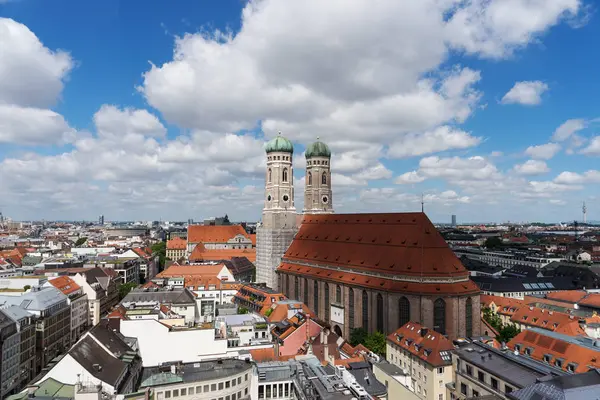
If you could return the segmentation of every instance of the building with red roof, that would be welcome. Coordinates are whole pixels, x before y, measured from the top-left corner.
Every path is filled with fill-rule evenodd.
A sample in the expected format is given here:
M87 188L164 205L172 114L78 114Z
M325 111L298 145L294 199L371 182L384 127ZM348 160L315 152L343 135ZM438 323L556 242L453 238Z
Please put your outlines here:
M468 272L424 213L390 213L386 214L335 214L305 215L302 224L286 252L278 269L279 287L287 297L301 300L316 312L317 316L331 324L338 335L348 337L352 328L363 327L369 331L392 332L410 320L419 320L451 338L477 336L480 332L480 288L469 279Z
M443 335L420 324L411 321L387 336L386 357L389 362L399 367L412 378L412 391L426 399L438 399L440 394L446 394L446 384L453 381L451 353L455 348L452 342Z
M166 257L172 260L178 260L186 257L187 253L187 240L179 237L175 237L172 239L167 241L166 246Z
M254 247L251 237L241 225L189 225L187 239L187 253L191 253L196 246L201 243L208 249L248 249Z

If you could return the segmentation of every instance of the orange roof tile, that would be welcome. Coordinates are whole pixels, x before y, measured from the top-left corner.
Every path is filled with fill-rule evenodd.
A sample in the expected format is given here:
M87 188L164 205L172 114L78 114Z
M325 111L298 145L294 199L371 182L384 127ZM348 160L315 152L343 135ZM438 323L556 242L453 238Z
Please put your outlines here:
M562 359L562 364L561 369L568 371L568 365L573 363L575 373L580 373L587 372L589 367L600 368L600 352L596 350L557 338L550 337L531 330L523 330L506 345L510 348L514 350L516 345L520 345L520 352L525 353L526 348L532 348L530 357L542 362L546 362L544 358L545 354L551 356L549 363L555 365L555 359Z
M187 247L187 242L186 240L179 237L176 237L172 239L167 241L167 245L166 246L167 250L185 250Z
M256 234L250 234L249 237L252 242L252 245L255 246L256 246Z
M285 356L280 356L276 354L274 348L268 348L264 349L259 349L249 350L253 360L257 362L274 361L285 361L291 359L295 357L295 355Z
M451 363L450 351L454 350L454 346L451 341L439 333L429 329L415 322L408 322L393 333L387 336L387 340L434 366L438 366L447 365Z
M190 262L207 261L213 261L230 260L235 257L245 257L252 262L256 262L256 249L206 249L200 242L193 250L188 259Z
M556 311L552 311L541 308L531 306L529 307L523 307L518 310L512 315L511 320L512 322L527 326L536 327L552 331L555 331L564 325L578 321L574 316Z
M512 315L520 308L526 306L523 300L499 296L485 295L480 295L480 300L482 307L487 307L489 308L495 306L494 311L499 314L506 315Z
M600 308L600 293L589 293L582 299L578 302L579 305L596 308Z
M238 235L242 235L249 238L249 235L241 225L190 225L188 228L188 243L224 243Z
M560 291L548 293L546 296L547 299L557 300L569 303L577 303L587 295L587 292L582 290L570 290L568 291Z
M269 316L267 320L271 323L280 322L287 319L288 312L291 308L297 312L300 312L313 315L310 309L303 303L299 302L292 304L276 302L273 306L269 307L273 310Z
M121 305L117 305L107 316L107 318L116 318L124 320L125 320L129 319L126 316L126 311L125 307Z
M204 265L184 265L174 264L157 274L156 277L161 278L175 277L194 276L217 276L221 271L225 267L224 264Z
M60 290L63 294L68 295L73 293L81 289L81 288L74 280L67 276L60 276L49 281L54 287Z

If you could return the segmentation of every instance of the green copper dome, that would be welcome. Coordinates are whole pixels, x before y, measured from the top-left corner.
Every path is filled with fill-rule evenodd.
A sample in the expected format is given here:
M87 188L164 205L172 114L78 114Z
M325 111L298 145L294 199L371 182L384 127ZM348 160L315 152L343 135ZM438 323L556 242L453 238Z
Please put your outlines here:
M305 156L307 159L313 157L331 157L331 152L327 145L317 139L317 141L307 146L305 153Z
M265 149L266 153L277 152L284 152L293 153L293 145L291 141L281 135L281 131L277 136L265 144Z

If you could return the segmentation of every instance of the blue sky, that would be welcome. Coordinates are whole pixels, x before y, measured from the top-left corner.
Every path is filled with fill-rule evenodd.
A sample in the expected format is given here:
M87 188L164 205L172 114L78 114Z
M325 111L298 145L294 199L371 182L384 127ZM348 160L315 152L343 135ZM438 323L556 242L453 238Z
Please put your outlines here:
M367 1L160 1L75 1L11 0L0 3L0 83L0 180L4 192L0 210L16 219L94 219L101 213L109 219L197 219L227 213L235 219L258 220L262 208L264 173L262 144L279 130L295 142L296 208L302 209L303 146L319 136L333 149L334 206L338 212L409 211L417 209L423 193L428 214L434 221L447 221L453 213L462 221L563 221L581 218L581 203L586 200L589 219L597 219L600 144L597 95L600 85L594 73L600 60L600 49L594 43L600 32L594 3L576 0L514 1L381 1L374 6Z

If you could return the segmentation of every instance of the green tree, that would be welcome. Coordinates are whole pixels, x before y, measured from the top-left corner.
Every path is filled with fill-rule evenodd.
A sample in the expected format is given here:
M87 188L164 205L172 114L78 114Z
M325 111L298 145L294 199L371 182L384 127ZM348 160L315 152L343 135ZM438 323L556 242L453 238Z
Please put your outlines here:
M368 333L364 328L360 327L359 328L355 328L351 330L350 335L350 345L355 346L359 344L364 344L368 335Z
M247 308L243 307L240 306L238 309L238 314L248 314L249 312L249 310Z
M376 332L367 336L364 343L365 347L366 347L373 352L384 357L385 357L386 353L386 338L384 334L380 332Z
M488 238L487 238L484 244L485 247L489 249L492 248L490 249L501 247L503 243L501 239L498 237L490 237Z
M151 247L153 254L158 254L159 258L159 271L161 271L164 269L166 257L166 242L160 242L154 243Z
M25 285L23 288L24 291L26 291L32 288L31 287L30 285Z
M499 330L499 335L495 338L500 342L508 342L522 331L512 324L504 326Z
M138 286L136 283L132 282L128 283L122 284L118 287L119 297L119 301L121 301L130 291Z
M74 247L79 247L83 245L87 240L87 237L82 237L78 238L74 245Z

